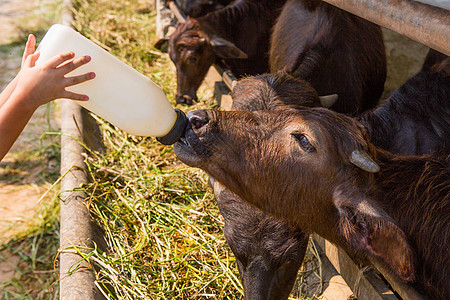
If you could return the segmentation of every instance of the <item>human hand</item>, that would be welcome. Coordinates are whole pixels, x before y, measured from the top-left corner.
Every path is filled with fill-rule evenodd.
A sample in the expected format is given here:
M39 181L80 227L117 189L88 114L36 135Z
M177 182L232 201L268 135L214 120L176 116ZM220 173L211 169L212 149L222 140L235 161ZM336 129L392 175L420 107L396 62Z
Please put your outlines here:
M39 52L34 53L34 45L32 48L33 41L27 42L27 48L24 53L24 60L22 68L19 73L16 87L13 93L20 99L24 99L22 105L26 108L34 110L39 106L59 98L66 98L76 100L89 100L88 96L72 92L66 90L66 88L86 81L95 78L95 73L91 72L76 76L69 77L65 77L65 75L87 63L92 59L87 55L73 61L74 53L70 52L53 57L46 62L38 66L35 66L36 61L39 57Z

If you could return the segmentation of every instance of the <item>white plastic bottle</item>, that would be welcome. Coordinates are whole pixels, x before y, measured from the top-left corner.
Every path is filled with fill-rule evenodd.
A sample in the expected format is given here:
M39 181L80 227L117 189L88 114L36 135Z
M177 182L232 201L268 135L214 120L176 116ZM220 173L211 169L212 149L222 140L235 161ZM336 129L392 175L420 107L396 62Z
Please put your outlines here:
M41 52L37 64L46 61L54 56L71 51L75 53L75 59L88 54L93 59L88 63L73 71L68 75L79 75L92 71L96 73L96 77L92 80L67 88L71 91L89 95L90 101L76 101L82 106L132 135L151 136L159 137L158 140L164 144L171 144L176 142L183 133L186 123L186 117L182 111L173 109L161 88L149 79L74 30L66 25L55 24L48 30L37 50Z

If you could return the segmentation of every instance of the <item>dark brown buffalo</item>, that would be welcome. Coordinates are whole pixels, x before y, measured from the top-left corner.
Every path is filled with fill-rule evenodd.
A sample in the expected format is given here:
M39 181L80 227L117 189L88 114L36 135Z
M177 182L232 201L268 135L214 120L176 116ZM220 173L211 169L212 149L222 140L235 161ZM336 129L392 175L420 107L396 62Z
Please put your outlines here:
M386 74L386 61L384 44L380 27L367 21L324 2L316 0L289 0L285 5L274 27L271 39L270 56L270 69L272 73L284 69L291 71L293 75L310 82L320 95L338 94L338 100L331 108L336 111L353 114L360 113L369 108L375 106L383 91Z
M373 143L380 148L403 155L428 154L436 152L450 153L450 61L448 57L431 50L425 61L422 70L399 88L385 101L374 110L366 112L360 116L360 121L366 128Z
M250 0L236 0L225 8L208 14L199 18L188 18L185 23L180 25L170 37L169 44L169 54L177 69L177 89L176 102L190 104L197 99L196 92L211 65L218 59L223 59L232 72L237 76L261 74L268 71L268 55L271 30L285 0L266 0L262 1Z
M397 156L373 146L369 141L366 133L356 120L323 108L286 108L275 111L233 111L227 112L206 110L189 113L190 126L186 131L184 139L173 146L177 155L187 165L201 168L241 198L262 210L284 220L308 234L315 232L332 242L341 246L359 257L369 257L378 261L400 279L414 283L432 297L438 299L449 299L450 291L447 280L450 272L448 249L450 233L450 159L427 156Z
M188 16L195 17L200 17L210 12L223 8L233 1L231 0L177 0L176 2L181 10L185 12Z

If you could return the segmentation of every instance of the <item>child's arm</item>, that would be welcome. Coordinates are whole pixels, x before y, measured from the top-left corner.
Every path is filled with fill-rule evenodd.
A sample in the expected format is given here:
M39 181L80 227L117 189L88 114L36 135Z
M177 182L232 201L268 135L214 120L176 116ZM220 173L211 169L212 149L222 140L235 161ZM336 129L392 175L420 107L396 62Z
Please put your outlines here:
M27 56L21 70L17 76L15 87L9 97L0 109L0 160L5 156L29 120L36 109L41 105L59 98L67 98L75 100L88 100L88 96L66 91L66 87L72 86L91 79L95 77L94 73L87 73L82 75L70 77L65 77L66 74L83 65L90 61L90 57L85 56L76 60L69 61L75 57L73 53L62 54L53 58L39 66L35 68L35 63L39 56L39 52Z

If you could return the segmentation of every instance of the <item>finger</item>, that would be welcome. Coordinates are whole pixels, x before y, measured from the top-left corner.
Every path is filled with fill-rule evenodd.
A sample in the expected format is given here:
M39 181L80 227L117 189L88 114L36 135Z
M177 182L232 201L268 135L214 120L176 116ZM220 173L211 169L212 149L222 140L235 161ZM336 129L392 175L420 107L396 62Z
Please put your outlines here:
M22 60L22 67L26 59L29 55L33 54L35 50L36 40L35 36L32 34L31 33L28 37L23 55Z
M89 56L83 56L83 57L76 59L60 67L61 71L62 69L64 73L68 73L87 63L91 61L91 57Z
M70 77L66 78L65 81L66 81L65 84L67 86L72 86L95 78L95 73L91 72L86 74Z
M62 98L70 99L75 100L81 101L85 101L89 100L89 97L87 95L81 94L76 93L68 91L64 91Z
M34 67L36 62L40 55L40 52L35 52L35 53L28 55L24 62L23 67L27 67L30 68Z
M74 57L74 53L72 52L67 52L69 53L64 53L59 55L52 58L47 61L46 66L50 68L55 68L62 64L64 62L73 58Z
M34 53L28 56L32 57L31 58L30 60L31 66L32 67L34 67L36 62L39 58L40 57L40 53L39 51Z

